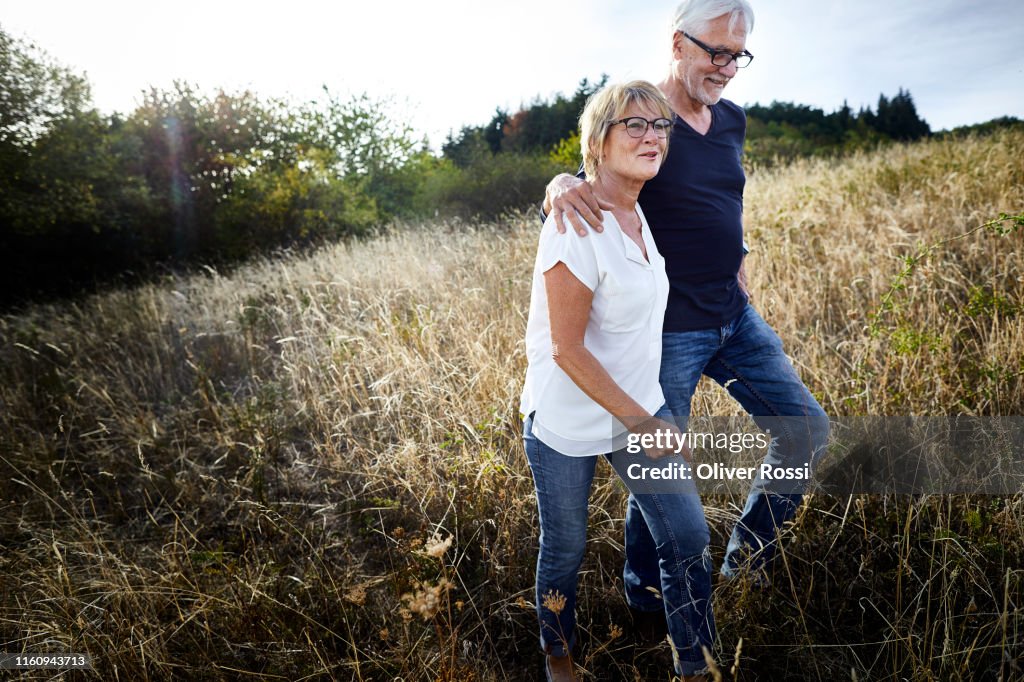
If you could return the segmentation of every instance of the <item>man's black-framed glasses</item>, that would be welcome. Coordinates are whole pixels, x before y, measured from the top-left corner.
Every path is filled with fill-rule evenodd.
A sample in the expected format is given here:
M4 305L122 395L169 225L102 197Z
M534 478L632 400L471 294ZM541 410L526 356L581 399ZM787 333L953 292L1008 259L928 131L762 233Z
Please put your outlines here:
M672 120L665 118L658 118L650 121L642 117L628 117L611 122L611 125L623 124L630 137L637 138L642 138L646 133L649 126L653 128L658 138L666 138L672 127Z
M744 68L750 64L754 56L749 52L745 50L737 53L733 53L727 50L714 49L684 31L680 31L683 35L710 55L712 65L720 67L724 67L734 60L737 68Z

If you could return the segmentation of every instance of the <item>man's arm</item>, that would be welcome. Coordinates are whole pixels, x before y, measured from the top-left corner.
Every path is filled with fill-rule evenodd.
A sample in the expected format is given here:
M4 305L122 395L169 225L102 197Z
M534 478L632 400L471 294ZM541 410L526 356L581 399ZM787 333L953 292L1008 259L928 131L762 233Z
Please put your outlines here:
M543 213L550 216L553 212L557 230L561 235L566 229L566 221L570 222L580 236L586 236L587 231L583 224L588 225L597 232L603 232L603 222L602 209L611 210L612 206L597 198L590 184L580 178L567 174L559 174L547 185L543 208Z
M741 291L746 297L749 303L752 297L749 290L747 277L745 269L745 263L746 257L749 252L749 248L745 240L743 243L743 254L740 266L737 275L738 284Z
M745 258L740 267L737 276L739 287L741 291L746 297L749 303L751 297L748 287L747 279L745 271Z

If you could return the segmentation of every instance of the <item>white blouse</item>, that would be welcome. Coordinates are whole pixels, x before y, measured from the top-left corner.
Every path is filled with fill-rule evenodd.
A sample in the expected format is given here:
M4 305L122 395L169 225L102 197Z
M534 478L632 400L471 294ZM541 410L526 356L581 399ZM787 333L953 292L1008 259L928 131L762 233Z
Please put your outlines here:
M568 456L588 456L611 452L623 445L627 429L602 407L588 397L553 360L548 304L543 273L562 261L577 279L594 292L583 343L624 391L652 415L665 402L659 380L662 346L661 335L669 288L664 261L654 242L642 211L636 206L642 227L642 236L650 262L646 260L638 245L625 234L611 213L604 211L604 231L581 237L571 229L560 235L550 215L542 228L533 275L531 299L526 335L528 366L520 407L523 416L534 413L533 435L550 447Z

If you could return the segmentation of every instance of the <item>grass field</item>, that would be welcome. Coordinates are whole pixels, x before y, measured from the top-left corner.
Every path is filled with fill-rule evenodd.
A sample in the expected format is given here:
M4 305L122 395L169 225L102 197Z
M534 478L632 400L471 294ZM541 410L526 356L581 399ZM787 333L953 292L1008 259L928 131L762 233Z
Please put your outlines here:
M0 652L89 652L96 673L66 673L63 679L170 680L533 680L539 672L532 595L537 526L532 484L521 445L518 397L525 368L522 342L538 223L528 214L493 224L444 223L395 227L376 239L248 266L227 276L213 272L0 317ZM1002 214L1024 212L1024 134L1005 132L986 137L926 142L833 161L809 161L750 173L745 204L750 276L755 305L779 333L804 380L830 415L1024 415L1024 237L1011 220L985 225ZM1009 497L903 496L810 497L787 533L784 569L768 592L737 584L715 586L719 670L725 680L1023 680L1024 669L1024 494ZM661 653L633 649L620 584L624 491L605 466L594 485L588 552L580 582L581 659L589 680L669 680ZM705 501L717 561L742 500L709 496ZM739 409L718 386L701 384L693 409L700 414L731 415ZM24 675L49 680L52 670Z

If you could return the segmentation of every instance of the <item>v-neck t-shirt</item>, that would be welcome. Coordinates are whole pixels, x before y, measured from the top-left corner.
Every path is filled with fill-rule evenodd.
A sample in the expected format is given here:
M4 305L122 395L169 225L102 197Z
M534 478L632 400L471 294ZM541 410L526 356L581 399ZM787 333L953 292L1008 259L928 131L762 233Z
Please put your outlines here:
M733 320L748 302L738 285L737 276L743 257L743 196L745 177L741 162L747 120L741 107L725 99L710 107L712 122L707 134L700 134L678 116L674 116L668 154L657 175L646 182L639 195L638 203L643 206L657 246L665 259L670 291L664 326L665 333L718 328Z

